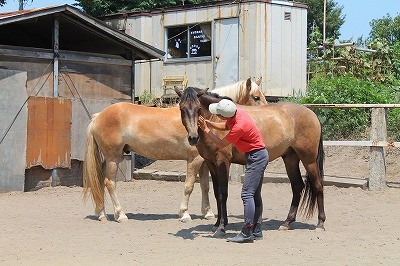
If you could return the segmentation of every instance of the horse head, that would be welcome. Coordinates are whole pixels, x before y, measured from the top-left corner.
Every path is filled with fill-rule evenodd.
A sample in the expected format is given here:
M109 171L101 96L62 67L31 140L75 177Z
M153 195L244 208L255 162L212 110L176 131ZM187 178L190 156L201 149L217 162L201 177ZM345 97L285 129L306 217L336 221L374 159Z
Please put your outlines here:
M250 92L251 92L251 96L256 105L267 105L268 103L263 93L260 88L262 77L261 77L255 81L251 83ZM253 105L255 104L247 104L249 105Z
M263 93L262 92L260 88L262 77L261 77L255 81L252 81L250 77L244 82L242 82L241 86L244 87L240 90L246 93L242 93L241 97L239 97L237 103L243 105L255 106L260 105L266 105L268 104Z
M199 140L198 129L198 118L201 113L201 104L198 98L207 92L207 89L203 90L193 87L189 87L184 90L180 89L175 86L174 89L177 94L180 98L179 106L181 114L181 119L184 126L188 134L188 138L189 144L193 146L197 144Z

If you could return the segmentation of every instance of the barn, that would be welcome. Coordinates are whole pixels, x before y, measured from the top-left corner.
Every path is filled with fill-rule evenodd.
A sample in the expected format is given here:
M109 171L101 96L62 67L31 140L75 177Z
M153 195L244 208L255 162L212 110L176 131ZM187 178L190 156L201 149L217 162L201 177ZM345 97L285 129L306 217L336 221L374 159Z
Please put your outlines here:
M172 81L202 88L213 88L221 86L251 77L262 77L262 89L267 97L286 97L304 93L306 89L307 15L307 5L291 1L271 0L254 0L234 1L230 0L194 5L184 5L171 8L160 9L147 13L137 12L108 15L102 18L110 25L115 28L150 44L165 52L164 60L141 64L137 68L135 80L138 95L148 90L157 97L166 96L170 91L168 86Z
M132 102L135 97L135 74L138 63L163 59L164 52L124 33L112 28L102 21L92 17L71 6L64 5L7 13L0 13L0 187L0 192L15 191L25 191L43 186L70 185L80 185L82 181L81 172L86 136L86 129L92 114L100 111L112 103L123 101ZM131 179L130 157L121 164L120 179Z

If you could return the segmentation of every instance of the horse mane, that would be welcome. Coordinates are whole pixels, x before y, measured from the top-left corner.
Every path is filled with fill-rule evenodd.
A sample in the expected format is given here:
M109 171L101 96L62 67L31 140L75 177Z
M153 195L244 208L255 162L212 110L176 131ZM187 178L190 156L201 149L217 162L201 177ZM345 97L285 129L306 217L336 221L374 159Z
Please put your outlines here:
M243 80L235 83L216 88L211 92L214 93L225 95L231 99L232 101L236 102L240 99L241 99L247 94L246 81L247 80ZM251 90L250 92L251 94L256 90L258 86L251 86ZM253 81L252 84L254 83Z
M227 99L233 101L231 97L226 96L222 96L217 93L213 92L208 92L205 94L214 98L223 99Z
M227 99L233 101L232 98L231 98L227 96L221 96L217 93L213 91L212 92L208 92L202 89L195 87L187 87L183 92L181 99L181 101L191 100L199 98L198 97L198 93L205 92L203 93L214 98L223 99Z
M184 89L180 100L182 101L180 102L184 101L197 100L198 96L197 96L200 92L204 91L199 88L195 87L186 87L188 88Z

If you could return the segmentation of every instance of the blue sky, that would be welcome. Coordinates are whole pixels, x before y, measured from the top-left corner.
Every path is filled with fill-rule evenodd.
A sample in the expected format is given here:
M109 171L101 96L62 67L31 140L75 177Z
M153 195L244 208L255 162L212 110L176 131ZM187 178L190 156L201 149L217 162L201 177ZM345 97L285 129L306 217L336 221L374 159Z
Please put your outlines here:
M353 40L356 41L358 37L363 36L364 38L368 37L370 30L369 22L375 19L381 18L385 16L389 13L392 18L396 16L400 13L400 0L381 0L377 1L369 0L334 0L339 6L343 6L342 14L346 14L346 21L342 26L340 32L341 34L340 39L349 39L353 37Z
M382 18L388 13L393 17L397 16L400 12L400 0L378 0L380 1L372 0L334 0L338 5L344 7L343 14L346 14L346 21L342 26L340 39L344 39L347 40L352 38L355 42L359 36L366 38L370 31L369 22L374 19ZM72 4L76 1L73 0L33 0L33 2L28 1L26 9L47 6L51 5ZM18 0L7 0L7 5L3 7L0 7L0 12L14 11L18 9ZM296 1L301 2L301 0Z

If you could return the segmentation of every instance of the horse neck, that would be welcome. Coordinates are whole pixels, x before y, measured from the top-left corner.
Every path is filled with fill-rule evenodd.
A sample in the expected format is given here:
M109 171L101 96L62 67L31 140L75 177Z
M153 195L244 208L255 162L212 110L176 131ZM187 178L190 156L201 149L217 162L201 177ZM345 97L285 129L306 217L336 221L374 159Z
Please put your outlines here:
M212 103L216 103L220 101L222 99L215 98L206 94L198 98L202 107L201 110L201 114L204 118L208 119L212 117L212 115L210 111L209 110L209 105Z

